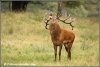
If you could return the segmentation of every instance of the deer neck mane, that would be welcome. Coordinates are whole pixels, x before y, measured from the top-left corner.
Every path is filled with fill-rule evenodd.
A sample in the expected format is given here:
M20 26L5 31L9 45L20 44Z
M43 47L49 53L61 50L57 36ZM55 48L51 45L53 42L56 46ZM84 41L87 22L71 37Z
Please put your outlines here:
M60 35L61 31L61 29L59 25L60 24L54 23L52 25L51 23L49 27L51 36L53 39L58 39Z

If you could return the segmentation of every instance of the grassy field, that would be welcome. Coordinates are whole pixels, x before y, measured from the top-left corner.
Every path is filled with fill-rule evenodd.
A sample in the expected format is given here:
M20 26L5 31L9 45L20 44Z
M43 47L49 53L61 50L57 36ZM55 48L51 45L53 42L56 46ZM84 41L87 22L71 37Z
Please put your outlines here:
M2 65L19 64L35 64L35 66L99 66L99 22L98 18L76 18L75 22L73 22L73 24L75 27L73 31L74 32L76 37L71 51L72 51L72 59L71 61L67 60L67 54L63 46L62 52L61 61L60 60L59 62L57 57L57 62L54 62L54 52L53 45L50 38L50 34L48 30L45 29L45 24L42 20L42 18L46 11L38 11L38 13L26 12L25 14L24 12L20 13L15 13L11 12L7 11L9 12L1 13L1 49L1 63ZM72 30L70 29L72 28L68 25L64 24L60 22L59 21L60 26L66 29Z

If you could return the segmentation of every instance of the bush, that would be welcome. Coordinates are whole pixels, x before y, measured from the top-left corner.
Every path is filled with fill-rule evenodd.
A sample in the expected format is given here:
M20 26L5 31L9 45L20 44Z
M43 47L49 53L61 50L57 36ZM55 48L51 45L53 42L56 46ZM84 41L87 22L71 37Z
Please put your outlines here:
M74 9L70 8L68 8L68 14L72 14L74 16L83 17L87 17L89 13L90 12L86 10L83 5L80 6Z

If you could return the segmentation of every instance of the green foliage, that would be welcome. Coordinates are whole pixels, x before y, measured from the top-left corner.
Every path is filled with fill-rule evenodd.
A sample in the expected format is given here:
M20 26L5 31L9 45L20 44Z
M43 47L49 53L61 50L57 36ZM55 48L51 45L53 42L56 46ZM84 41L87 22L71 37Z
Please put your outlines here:
M81 5L81 6L74 9L68 8L68 14L72 14L73 16L82 17L87 17L89 13L89 11L88 11L84 8L85 7Z
M88 16L89 17L94 17L92 16L97 17L99 16L99 7L97 6L99 6L97 2L96 4L87 5L89 4L84 5L85 10L89 11Z
M45 10L45 9L49 11L49 10L52 11L57 11L57 2L53 2L45 1L40 1L41 4L36 4L30 3L28 4L28 8L26 9L31 9L28 11L33 11L31 12L38 10L38 9L42 9ZM33 10L33 8L34 8L34 9Z
M98 8L99 5L97 0L95 1L64 1L65 4L66 2L66 6L68 14L70 13L71 14L76 17L95 17L93 16L98 17L99 15L99 6ZM35 14L36 18L35 19L39 21L43 20L41 18L42 18L42 14L43 12L39 10L44 10L45 12L49 12L49 10L53 12L57 13L58 4L57 3L59 2L55 1L33 1L28 3L26 12L31 12ZM4 11L8 11L9 9L8 5L10 4L7 2L2 2L1 5L1 10ZM41 17L40 16L41 13Z
M46 9L52 11L58 10L57 9L57 2L52 2L44 1L42 2L41 0L43 7L42 5L42 9Z
M74 8L78 7L84 3L83 1L67 1L65 2L67 7Z

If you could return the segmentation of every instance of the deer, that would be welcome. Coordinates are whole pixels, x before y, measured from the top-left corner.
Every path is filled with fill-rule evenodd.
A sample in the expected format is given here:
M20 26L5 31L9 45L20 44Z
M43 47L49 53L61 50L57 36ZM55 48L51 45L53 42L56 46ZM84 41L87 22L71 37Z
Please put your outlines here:
M75 37L75 35L72 31L64 29L65 28L61 28L58 23L60 21L66 24L70 24L70 25L72 28L73 31L74 25L73 27L72 23L75 19L74 17L73 21L70 17L70 14L66 19L62 20L59 18L61 15L56 16L51 12L50 11L49 16L50 17L46 18L47 13L44 15L43 20L44 21L46 25L45 28L50 31L51 39L53 43L54 51L55 59L54 59L56 62L57 54L57 48L59 45L59 62L61 59L61 52L63 44L65 48L65 49L68 54L68 59L71 60L71 50ZM70 22L66 22L66 21L69 17L70 18ZM47 29L48 24L49 26Z

